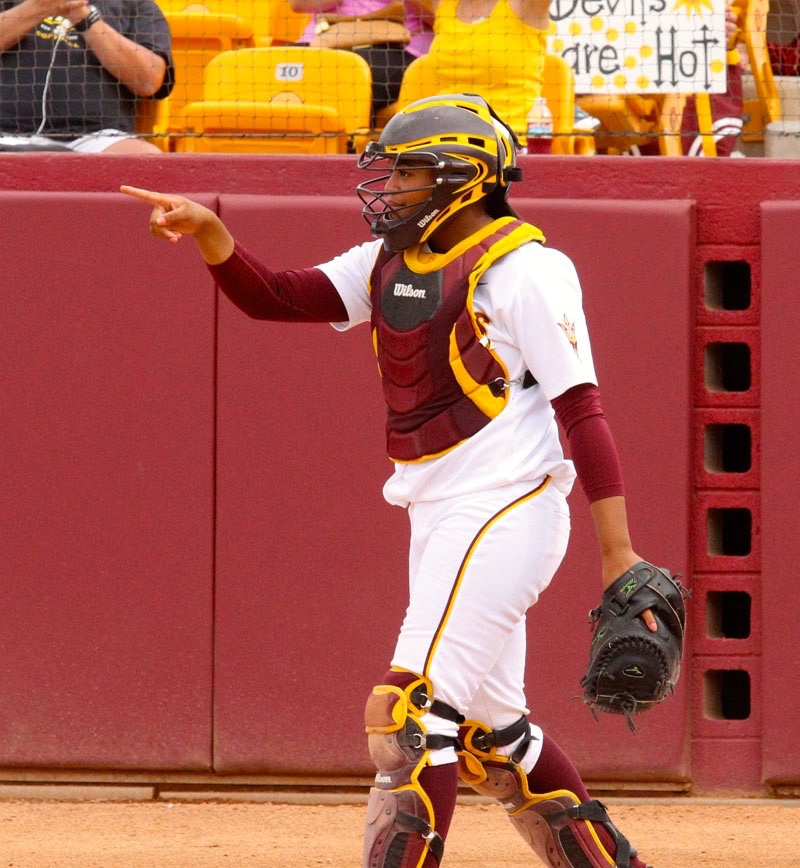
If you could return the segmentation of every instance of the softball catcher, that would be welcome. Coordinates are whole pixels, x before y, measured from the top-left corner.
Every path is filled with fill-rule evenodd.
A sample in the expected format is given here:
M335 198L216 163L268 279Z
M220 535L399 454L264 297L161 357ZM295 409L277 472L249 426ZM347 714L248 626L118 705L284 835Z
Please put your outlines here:
M510 186L518 177L515 136L479 95L451 94L424 99L400 111L358 159L360 168L375 175L357 187L365 216L376 238L312 269L273 272L235 241L216 214L183 197L126 187L122 190L154 205L149 226L154 237L175 241L191 233L221 290L248 315L259 319L332 323L339 331L369 323L387 407L386 442L395 470L383 489L387 502L406 508L410 519L409 602L389 670L370 692L364 713L369 749L377 770L367 809L363 868L434 868L443 862L459 777L479 792L496 798L540 860L555 868L647 868L599 802L591 799L576 769L554 740L530 720L523 684L526 655L526 613L549 584L566 551L570 527L567 499L577 473L588 499L598 537L604 588L641 560L629 540L621 469L598 391L578 277L568 257L545 246L543 232L519 219L507 201ZM664 627L662 611L636 610L642 632L658 636ZM573 459L564 459L556 419L567 434Z

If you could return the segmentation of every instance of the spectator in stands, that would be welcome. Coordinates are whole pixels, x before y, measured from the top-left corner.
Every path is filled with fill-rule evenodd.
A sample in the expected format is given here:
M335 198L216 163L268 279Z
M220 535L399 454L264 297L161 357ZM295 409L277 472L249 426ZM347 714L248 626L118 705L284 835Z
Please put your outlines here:
M427 0L405 0L405 24L411 35L411 40L405 50L415 58L428 53L434 37L434 26L435 16L433 8Z
M767 46L773 75L795 77L800 76L800 9L796 0L773 0L769 4L767 27Z
M790 42L786 43L775 41L768 42L768 50L773 74L779 76L800 76L800 32Z
M745 155L736 148L742 131L744 110L741 57L738 47L739 37L743 24L739 11L728 4L726 10L727 62L727 91L722 94L713 94L709 97L712 116L712 128L716 145L717 156L740 157ZM703 156L702 138L698 133L698 124L694 96L687 100L682 121L682 134L684 154L691 156Z
M432 11L426 12L425 0L379 0L290 0L292 8L298 12L312 13L311 21L302 35L299 44L352 50L364 58L372 71L372 127L382 126L380 113L397 101L404 71L416 57L426 52L432 39Z
M479 93L490 102L495 111L518 133L525 133L527 114L536 97L541 97L546 47L546 36L550 23L549 8L550 0L432 0L435 12L435 34L429 53L434 56L440 92L473 91Z
M86 153L162 153L156 146L135 137L137 104L143 99L167 97L173 85L170 30L154 0L97 0L97 5L81 0L0 0L0 149L65 149Z

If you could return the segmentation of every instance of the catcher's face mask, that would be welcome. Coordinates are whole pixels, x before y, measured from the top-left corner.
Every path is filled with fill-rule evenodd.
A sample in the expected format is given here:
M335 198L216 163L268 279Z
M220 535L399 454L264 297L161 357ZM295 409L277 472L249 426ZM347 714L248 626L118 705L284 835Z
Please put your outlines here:
M377 177L359 185L356 190L364 205L362 213L369 222L373 233L384 238L387 249L398 250L416 243L422 236L426 227L432 224L449 202L451 193L446 188L447 180L442 171L446 167L434 153L392 154L382 150L379 143L373 142L368 145L359 162L359 166L379 173Z

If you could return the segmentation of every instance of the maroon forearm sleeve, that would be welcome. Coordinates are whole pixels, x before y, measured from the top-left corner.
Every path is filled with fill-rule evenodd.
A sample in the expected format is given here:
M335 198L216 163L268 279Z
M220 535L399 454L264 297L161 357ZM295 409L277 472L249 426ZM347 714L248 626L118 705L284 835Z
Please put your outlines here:
M573 461L583 489L590 503L608 497L624 495L623 477L615 443L603 411L599 391L593 384L582 384L567 391L552 401L557 417L567 436Z
M273 272L237 242L233 254L224 263L207 266L220 290L238 307L249 316L255 319L291 322L344 322L349 319L344 303L329 278L318 268Z

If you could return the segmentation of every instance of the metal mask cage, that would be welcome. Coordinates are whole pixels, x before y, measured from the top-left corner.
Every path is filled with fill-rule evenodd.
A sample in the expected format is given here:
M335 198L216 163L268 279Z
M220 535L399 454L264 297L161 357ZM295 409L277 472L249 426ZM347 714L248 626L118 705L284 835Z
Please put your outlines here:
M356 186L356 192L364 206L362 214L372 225L374 230L385 232L392 228L415 220L427 210L436 191L445 183L452 183L454 179L440 172L431 183L405 189L403 193L430 192L427 197L415 205L404 205L394 206L387 199L396 194L385 190L385 185L394 171L401 169L405 171L446 169L448 163L432 152L417 151L405 153L393 153L385 151L378 142L371 142L359 159L359 168L382 173ZM458 177L457 182L462 183L464 178Z
M402 151L384 148L379 141L370 141L363 152L358 158L358 168L374 171L392 171L397 168L402 168L410 170L415 168L420 169L443 168L444 164L439 156L434 151L420 150ZM378 161L383 161L377 167L373 166Z

